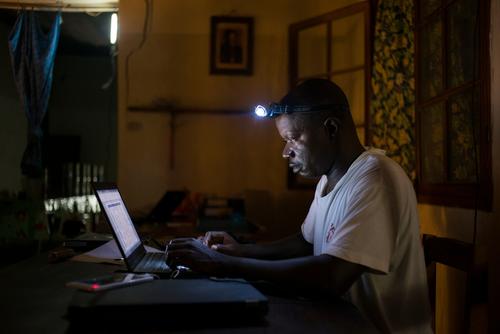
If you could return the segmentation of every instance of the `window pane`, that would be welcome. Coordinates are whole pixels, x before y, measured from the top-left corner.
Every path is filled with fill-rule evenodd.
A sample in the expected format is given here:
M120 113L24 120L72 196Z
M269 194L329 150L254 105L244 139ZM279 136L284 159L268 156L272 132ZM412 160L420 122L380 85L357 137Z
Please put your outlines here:
M338 75L331 76L331 80L333 81L342 88L347 97L353 118L356 125L363 125L365 121L365 74L364 70L357 70L359 71L350 72Z
M474 147L473 132L473 123L475 126L476 147L479 154L478 130L479 128L479 98L477 93L473 100L472 90L465 93L458 94L449 99L448 105L450 118L449 135L450 146L449 149L449 180L453 182L472 183L476 182L476 168L475 164L476 158ZM473 101L476 108L472 109Z
M448 77L448 87L451 88L462 84L473 79L474 69L474 48L474 44L475 26L475 16L477 12L477 3L473 0L460 0L451 5L448 11L448 61L447 65Z
M439 103L439 104L428 107L421 110L421 125L420 129L421 147L422 175L424 183L441 183L445 180L444 165L444 130L445 117L443 103Z
M346 17L342 19L332 21L331 60L331 67L332 71L355 67L354 66L364 65L365 49L365 36L364 31L365 27L364 18L364 13L359 13L354 15Z
M420 39L420 47L421 49L419 62L420 66L420 81L419 79L420 97L424 100L435 96L442 90L443 84L442 75L443 71L442 46L442 29L441 20L437 17L424 27L419 35Z
M298 35L298 77L303 77L312 76L327 72L327 24L322 24L317 26L300 31Z
M430 14L435 10L438 8L441 3L441 0L421 0L420 3L420 7L421 15L424 17Z

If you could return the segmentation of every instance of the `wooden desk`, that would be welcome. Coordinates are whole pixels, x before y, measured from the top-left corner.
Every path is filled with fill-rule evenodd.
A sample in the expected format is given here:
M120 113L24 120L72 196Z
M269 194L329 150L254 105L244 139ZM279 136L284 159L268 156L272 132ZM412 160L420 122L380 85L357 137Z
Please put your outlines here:
M0 333L62 333L67 332L71 325L64 317L67 308L74 290L64 287L65 283L72 280L103 275L115 271L117 266L68 261L51 265L47 261L47 253L4 268L0 270ZM263 325L250 327L198 329L188 331L192 333L280 333L372 333L376 331L372 325L362 317L355 307L343 300L334 300L328 304L269 296L269 312ZM151 332L146 329L140 332Z

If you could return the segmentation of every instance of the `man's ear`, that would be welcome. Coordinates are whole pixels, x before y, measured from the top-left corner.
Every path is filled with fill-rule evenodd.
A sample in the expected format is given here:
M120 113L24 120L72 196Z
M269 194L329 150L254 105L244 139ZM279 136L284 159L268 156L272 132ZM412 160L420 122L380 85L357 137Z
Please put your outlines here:
M337 135L340 128L340 121L338 118L334 117L328 117L324 122L324 126L326 131L329 138L335 138Z

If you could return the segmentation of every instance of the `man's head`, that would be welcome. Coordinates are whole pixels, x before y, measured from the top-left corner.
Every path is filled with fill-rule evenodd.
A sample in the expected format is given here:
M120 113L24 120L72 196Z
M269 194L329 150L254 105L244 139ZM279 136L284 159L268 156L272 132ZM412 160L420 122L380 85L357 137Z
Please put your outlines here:
M293 88L279 103L283 105L294 106L314 106L315 111L284 114L276 118L276 125L279 132L286 143L283 152L283 157L289 160L289 165L295 172L307 177L317 177L330 172L337 158L344 148L350 146L353 142L359 144L348 105L347 99L341 88L329 80L321 79L310 79ZM317 107L325 105L325 109Z
M236 30L230 29L226 29L224 32L225 43L226 43L231 46L236 46L239 44L238 41L238 34Z

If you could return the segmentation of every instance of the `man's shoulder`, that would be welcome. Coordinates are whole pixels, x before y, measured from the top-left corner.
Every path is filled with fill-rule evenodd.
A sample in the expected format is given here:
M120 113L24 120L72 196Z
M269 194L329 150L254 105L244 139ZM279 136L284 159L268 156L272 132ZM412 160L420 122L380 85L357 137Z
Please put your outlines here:
M388 158L382 153L377 150L369 149L361 154L351 166L348 171L357 178L365 176L373 176L379 173L382 168L386 168Z
M372 171L387 172L387 171L398 174L402 173L406 175L404 171L400 165L394 160L385 154L385 151L377 149L370 149L365 152L365 156L360 165L361 168L365 170Z
M356 183L360 182L364 183L368 182L372 184L377 183L382 183L386 185L396 182L403 182L405 183L410 182L406 173L398 163L386 155L384 151L376 149L369 149L358 160L352 170L352 180Z

